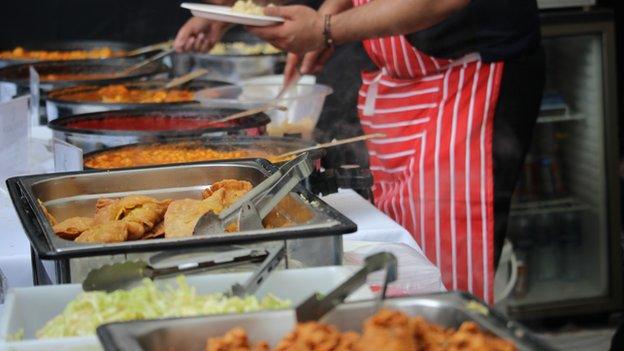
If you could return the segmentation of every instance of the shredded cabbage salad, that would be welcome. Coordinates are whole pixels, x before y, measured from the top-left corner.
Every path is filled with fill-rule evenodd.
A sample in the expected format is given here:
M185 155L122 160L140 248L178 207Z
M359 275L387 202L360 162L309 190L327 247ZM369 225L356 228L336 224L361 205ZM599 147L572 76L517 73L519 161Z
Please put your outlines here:
M177 286L168 286L160 290L151 280L145 279L140 286L129 290L118 290L110 293L102 292L88 292L82 293L66 306L62 313L49 321L37 333L38 339L84 336L94 335L97 327L102 324L121 321L193 316L212 314L248 312L269 309L278 309L290 307L290 301L280 299L269 294L260 300L253 296L241 297L228 297L220 293L202 295L197 293L195 288L188 285L184 277L180 275L177 279Z

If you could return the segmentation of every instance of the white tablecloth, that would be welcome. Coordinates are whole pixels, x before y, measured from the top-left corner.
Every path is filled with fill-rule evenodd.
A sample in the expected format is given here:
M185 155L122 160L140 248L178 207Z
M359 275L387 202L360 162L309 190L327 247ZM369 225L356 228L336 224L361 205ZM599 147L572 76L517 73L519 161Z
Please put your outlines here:
M358 232L344 236L345 244L345 251L356 251L367 243L374 244L376 249L383 248L383 243L392 244L403 244L408 246L407 250L399 250L413 256L422 256L422 252L408 232L352 190L342 190L338 193L330 195L323 198L327 203L340 211L357 224ZM6 277L9 287L19 287L32 285L32 275L29 243L6 191L0 187L0 269ZM30 159L31 173L41 173L53 171L52 156L45 148L46 139L50 137L46 127L43 129L37 130L32 134L38 138L32 143ZM428 268L436 268L425 259Z

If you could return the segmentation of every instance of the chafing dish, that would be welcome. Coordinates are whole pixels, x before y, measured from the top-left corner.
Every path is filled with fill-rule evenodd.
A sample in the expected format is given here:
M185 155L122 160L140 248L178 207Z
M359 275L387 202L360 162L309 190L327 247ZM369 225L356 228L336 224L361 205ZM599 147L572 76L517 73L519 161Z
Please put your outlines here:
M251 341L267 340L273 347L296 326L295 310L286 310L270 311L242 314L127 322L107 324L98 328L98 336L105 350L148 351L182 350L189 351L203 351L208 338L221 336L234 327L241 327L245 329ZM536 337L527 329L518 323L508 320L473 297L464 293L451 292L413 297L387 299L383 302L384 306L404 312L411 316L421 316L429 321L445 327L458 328L464 321L474 321L483 329L503 338L513 341L519 351L549 351L555 349ZM320 320L336 326L343 331L361 331L362 322L377 310L377 300L342 304Z
M172 146L179 145L183 146L200 147L220 151L251 150L255 150L268 153L274 155L278 155L292 151L316 145L316 143L298 138L291 137L243 136L237 136L218 137L206 137L181 140L168 141L159 143L140 143L104 149L85 154L83 158L85 162L85 169L91 169L86 163L89 159L122 149L137 149L161 145L166 146ZM310 158L314 160L318 160L324 155L324 150L315 150L308 153ZM320 163L317 161L317 168L320 168ZM200 162L211 161L205 160Z
M287 215L294 225L286 227L207 236L195 236L184 238L134 241L112 244L80 244L62 239L56 236L37 201L41 200L48 209L58 220L90 214L97 199L103 197L118 197L138 193L159 198L201 198L200 192L214 182L223 179L239 179L258 184L275 170L274 166L263 160L219 162L98 172L79 172L15 177L6 181L14 205L31 243L37 285L47 281L40 259L49 260L48 275L57 275L49 280L61 283L80 281L88 271L89 264L93 267L116 260L125 260L129 258L126 254L141 252L155 252L175 248L213 247L219 245L286 240L293 258L307 265L339 264L342 256L341 235L357 230L354 223L299 185L289 196L290 201ZM82 269L81 274L71 275L74 268ZM84 259L74 259L89 256Z
M198 101L185 102L163 103L112 103L85 101L75 101L67 99L67 95L85 92L89 92L97 90L109 84L92 84L56 89L49 92L46 97L46 113L49 121L54 119L73 115L96 112L129 109L159 108L165 106L187 107L200 105ZM228 83L212 80L194 80L178 88L193 91L225 85ZM151 81L126 83L126 86L131 89L162 89L169 80L149 80Z
M29 68L32 66L40 76L47 74L52 74L109 73L120 72L124 69L140 61L137 59L124 59L91 60L69 61L45 61L8 66L0 69L0 83L5 89L14 91L14 96L17 96L29 93L30 89L30 73ZM88 83L93 84L111 84L117 82L125 82L153 76L168 72L168 68L164 65L160 63L153 63L142 68L128 75L121 77L113 77L105 79L89 80ZM40 80L39 86L42 92L41 97L43 98L46 93L57 88L72 86L83 84L88 81L73 81L69 80L47 81Z
M205 68L210 70L212 78L236 83L243 79L273 74L278 72L285 61L284 54L240 55L215 55L200 53L177 53L172 56L172 64L173 70L176 75L181 75L198 68ZM226 33L222 39L222 43L244 42L242 43L253 44L263 43L262 40L239 28L235 28Z
M155 117L159 118L178 119L183 122L196 122L220 118L241 111L232 109L200 108L170 106L166 107L111 111L90 113L63 118L52 121L48 125L53 131L54 137L80 147L85 152L90 152L102 149L135 143L154 142L176 139L193 138L204 136L251 135L263 135L270 120L266 114L262 113L212 126L197 127L193 129L170 129L164 130L157 125L161 130L149 130L153 126L149 125L143 131L134 126L130 129L121 129L115 130L92 127L88 129L81 126L85 123L98 122L114 119L135 119L133 125L140 122L139 118L148 118Z

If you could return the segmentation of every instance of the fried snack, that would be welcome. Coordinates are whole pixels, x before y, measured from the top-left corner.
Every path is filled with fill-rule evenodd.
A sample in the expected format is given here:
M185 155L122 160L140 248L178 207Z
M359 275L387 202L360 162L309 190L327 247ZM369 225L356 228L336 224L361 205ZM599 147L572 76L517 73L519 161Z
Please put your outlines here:
M23 59L47 61L48 60L64 60L101 59L106 58L123 56L126 52L121 50L114 51L109 47L102 47L89 50L48 51L42 50L27 50L19 46L11 50L4 51L0 52L0 58L18 60Z
M334 351L340 344L342 335L338 329L333 326L314 322L308 322L306 323L301 323L296 326L295 330L288 334L276 347L274 351Z
M134 240L141 239L145 234L150 232L157 224L163 220L164 215L171 200L165 200L167 201L159 202L153 201L144 203L132 208L123 218L123 221L128 225L128 240Z
M481 331L477 324L473 322L464 322L457 331L449 338L447 342L449 350L476 350L505 351L515 351L516 349L513 343L490 334Z
M213 195L217 190L224 189L223 207L226 208L230 206L254 187L250 182L246 181L236 180L231 179L227 179L217 182L213 183L209 188L205 189L202 193L202 198L205 199Z
M211 211L218 215L224 208L223 201L225 194L225 189L219 189L209 197L203 200L184 199L172 201L165 215L164 224L166 238L179 237L187 237L192 236L195 226L200 218L206 213Z
M41 208L45 216L52 226L56 225L58 222L56 218L51 214L40 199L37 199L37 201Z
M128 231L127 224L122 221L113 221L102 224L96 225L83 233L75 239L75 242L82 243L114 243L126 241L128 238Z
M92 227L94 223L94 219L89 217L72 217L61 222L53 226L54 233L60 237L67 240L73 240Z
M354 351L371 351L376 350L399 351L411 351L418 350L418 346L414 340L412 330L408 316L400 312L382 309L374 316L368 319L364 324L363 333L361 337L355 344Z
M94 219L95 224L103 224L112 221L118 220L120 215L119 207L118 205L120 201L119 199L107 199L101 198L96 203L96 209Z
M208 351L269 351L270 349L266 342L262 341L252 347L249 341L246 331L241 328L234 328L221 337L208 339L205 350Z
M154 228L143 236L142 239L152 239L162 237L165 235L164 219L154 226Z

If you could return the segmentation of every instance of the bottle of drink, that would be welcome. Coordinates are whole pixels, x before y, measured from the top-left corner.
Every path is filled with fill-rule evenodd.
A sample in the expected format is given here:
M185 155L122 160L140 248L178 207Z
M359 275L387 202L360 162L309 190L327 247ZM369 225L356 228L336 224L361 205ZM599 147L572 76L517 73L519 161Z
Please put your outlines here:
M582 212L565 212L560 215L560 222L559 245L561 248L561 276L564 281L578 281L581 276L581 268L582 260L580 260L582 245L582 223L581 218Z
M529 264L530 252L534 245L534 230L532 221L530 216L519 216L517 217L511 217L514 219L510 223L510 239L514 245L517 262L517 280L514 288L513 295L517 298L522 298L529 292Z
M537 216L536 223L536 228L535 232L537 236L537 241L532 258L533 267L531 272L535 272L535 278L539 281L549 281L555 279L559 273L558 262L557 248L555 244L555 238L557 226L555 224L555 215L547 213L542 213Z

